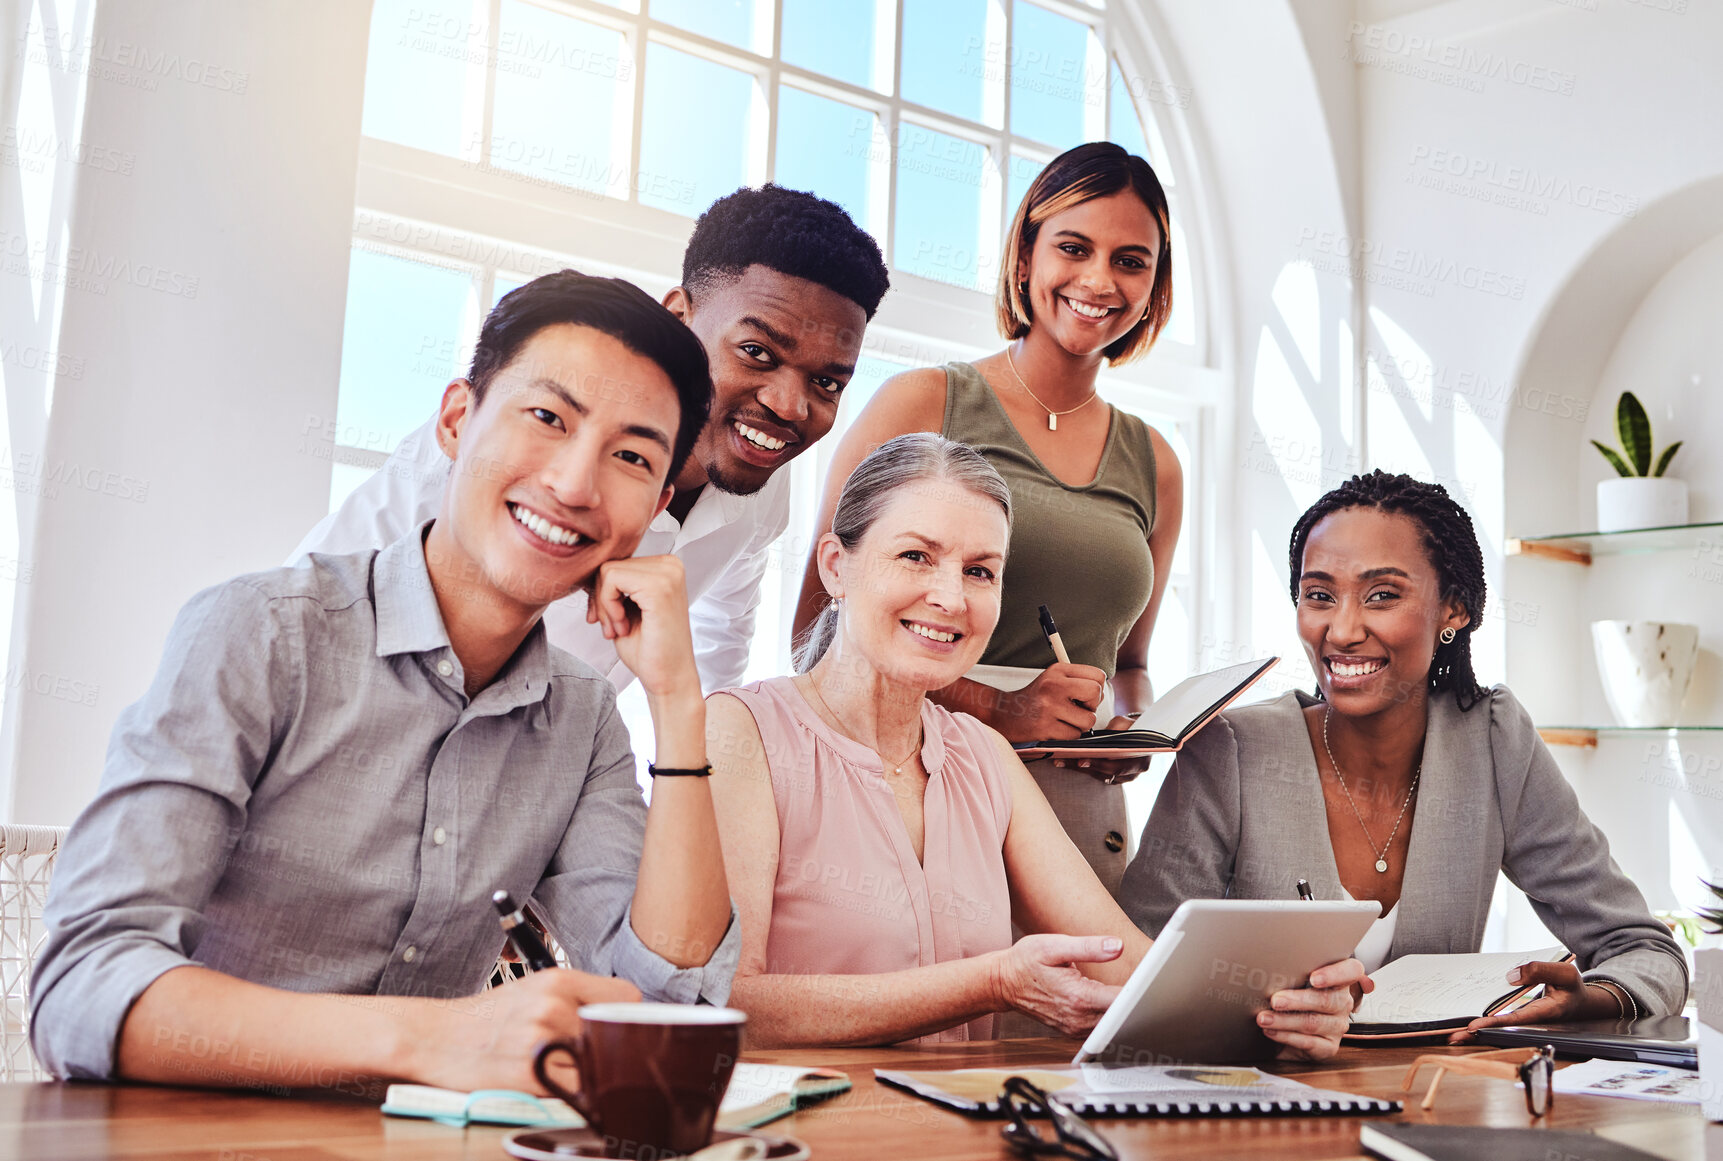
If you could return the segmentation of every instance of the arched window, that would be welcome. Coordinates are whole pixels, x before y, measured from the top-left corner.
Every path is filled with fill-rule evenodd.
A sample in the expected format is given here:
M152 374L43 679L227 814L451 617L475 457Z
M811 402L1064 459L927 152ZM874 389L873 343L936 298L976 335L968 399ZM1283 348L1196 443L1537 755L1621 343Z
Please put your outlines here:
M1151 159L1175 203L1176 314L1153 360L1105 375L1107 397L1158 425L1185 461L1189 514L1204 510L1206 467L1194 461L1206 404L1188 390L1200 338L1179 179L1186 162L1168 155L1161 118L1178 115L1180 91L1123 59L1105 0L472 0L464 6L376 0L372 22L331 499L335 505L434 409L446 381L462 372L484 310L514 284L564 266L630 278L658 296L675 283L690 222L714 199L741 185L773 180L836 200L882 243L894 285L872 327L839 419L839 432L889 374L997 348L990 307L1003 230L1033 176L1053 155L1081 141L1110 138ZM796 511L765 591L752 668L762 676L788 667L788 619L834 434L792 465ZM1200 521L1190 518L1152 653L1159 685L1190 671L1202 622Z

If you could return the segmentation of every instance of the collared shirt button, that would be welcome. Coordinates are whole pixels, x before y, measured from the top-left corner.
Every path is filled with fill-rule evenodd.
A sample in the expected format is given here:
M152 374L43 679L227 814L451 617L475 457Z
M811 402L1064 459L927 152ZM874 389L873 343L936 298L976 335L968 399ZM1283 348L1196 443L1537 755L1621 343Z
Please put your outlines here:
M1108 851L1117 853L1124 849L1124 838L1118 831L1108 831L1104 837L1104 844Z
M448 659L441 659L436 664L436 669L439 674L444 677L448 677L452 675L454 671L454 666Z
M432 840L434 844L439 846L445 843L447 836L445 829L439 825L432 832Z
M411 963L417 958L417 950L415 946L409 946L402 954L403 962Z

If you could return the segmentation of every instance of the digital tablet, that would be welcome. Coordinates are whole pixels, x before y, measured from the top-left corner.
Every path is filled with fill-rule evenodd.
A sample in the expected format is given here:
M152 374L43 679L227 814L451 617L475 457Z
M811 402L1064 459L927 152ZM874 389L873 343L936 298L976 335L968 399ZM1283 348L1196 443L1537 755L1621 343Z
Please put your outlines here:
M1563 1023L1497 1026L1479 1030L1474 1036L1479 1043L1507 1047L1552 1045L1559 1054L1647 1063L1692 1069L1698 1068L1696 1029L1682 1015Z
M1275 991L1304 986L1314 969L1349 957L1380 912L1377 902L1218 900L1189 900L1181 904L1073 1060L1126 1065L1247 1063L1272 1058L1280 1046L1262 1033L1255 1020Z

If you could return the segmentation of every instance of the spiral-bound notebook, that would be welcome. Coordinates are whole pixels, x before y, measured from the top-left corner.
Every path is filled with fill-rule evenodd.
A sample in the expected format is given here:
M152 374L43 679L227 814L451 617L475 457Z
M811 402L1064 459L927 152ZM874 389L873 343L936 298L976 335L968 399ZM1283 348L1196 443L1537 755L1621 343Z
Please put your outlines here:
M913 1072L875 1070L876 1079L956 1112L977 1116L1002 1116L1000 1097L1005 1079L1021 1075L1081 1114L1103 1116L1221 1117L1262 1115L1301 1116L1388 1114L1402 1111L1401 1102L1313 1088L1300 1082L1241 1067L1163 1066L1110 1067L1096 1065L1011 1070L989 1069Z

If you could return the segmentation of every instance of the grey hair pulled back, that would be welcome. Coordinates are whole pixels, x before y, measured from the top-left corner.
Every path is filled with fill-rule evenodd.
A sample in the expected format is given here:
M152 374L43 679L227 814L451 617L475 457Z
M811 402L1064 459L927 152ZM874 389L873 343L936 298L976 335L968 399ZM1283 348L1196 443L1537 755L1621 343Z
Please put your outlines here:
M835 510L831 530L846 551L854 551L899 489L930 479L947 481L998 504L1010 526L1013 513L1009 488L997 471L975 449L930 431L899 435L880 445L859 463L844 485ZM824 656L836 634L838 615L836 602L830 600L794 647L795 671L807 672Z

